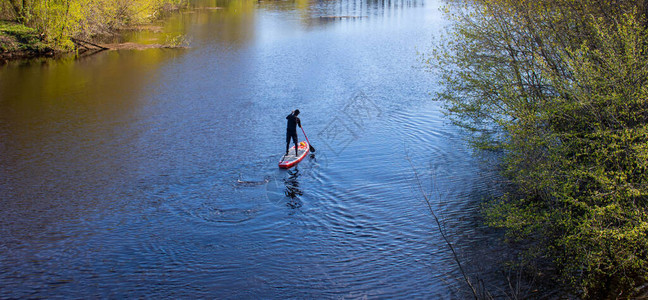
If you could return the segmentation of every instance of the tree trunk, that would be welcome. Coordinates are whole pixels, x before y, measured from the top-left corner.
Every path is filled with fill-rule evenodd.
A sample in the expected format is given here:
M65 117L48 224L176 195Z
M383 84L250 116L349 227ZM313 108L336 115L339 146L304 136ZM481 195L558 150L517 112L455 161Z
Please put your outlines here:
M648 29L648 0L643 0L642 3L641 12L643 19L644 24L644 28Z
M28 22L30 21L31 3L29 3L29 0L9 0L10 5L14 12L15 16L15 20L19 23L27 25Z
M9 2L13 10L16 17L15 20L20 23L24 23L24 17L22 9L23 5L22 4L22 0L9 0Z

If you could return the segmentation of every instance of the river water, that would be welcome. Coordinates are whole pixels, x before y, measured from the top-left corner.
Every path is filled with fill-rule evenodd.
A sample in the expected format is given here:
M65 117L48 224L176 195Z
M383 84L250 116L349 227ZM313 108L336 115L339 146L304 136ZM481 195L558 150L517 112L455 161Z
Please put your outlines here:
M159 43L183 33L190 48L107 51L79 58L40 59L10 62L0 67L0 298L28 297L107 298L137 297L278 298L460 298L466 295L457 265L439 232L418 187L413 170L419 173L420 183L466 266L492 273L486 257L497 256L490 233L479 222L478 205L492 190L492 176L462 141L460 131L447 122L431 93L436 89L433 75L424 69L419 52L426 52L444 25L439 2L429 0L233 1L193 1L188 9L172 14L152 30L127 33L121 39L139 43ZM303 126L317 151L290 171L276 168L284 149L285 116L298 107Z

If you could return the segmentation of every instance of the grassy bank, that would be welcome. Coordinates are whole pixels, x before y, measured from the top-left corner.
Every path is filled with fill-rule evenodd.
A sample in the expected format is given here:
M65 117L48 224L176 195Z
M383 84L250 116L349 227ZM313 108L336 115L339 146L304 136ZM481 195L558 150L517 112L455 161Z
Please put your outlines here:
M5 20L1 22L0 36L1 50L5 55L30 53L35 56L47 53L73 51L76 47L74 39L92 40L94 36L115 34L121 29L150 22L160 17L163 12L177 9L183 5L184 0L131 0L127 1L107 0L75 0L55 1L35 0L31 1L15 0L0 1L0 19Z
M5 21L0 21L0 57L4 58L21 57L37 55L47 55L52 53L53 49L47 43L43 42L42 37L37 30L18 23Z
M446 12L452 22L447 37L428 61L440 74L447 89L438 95L447 105L447 112L456 124L466 129L475 147L497 151L502 154L501 168L504 176L509 180L510 192L488 205L485 211L491 225L507 229L509 240L526 248L525 257L551 261L552 265L539 272L555 275L576 294L584 298L601 299L647 297L648 291L648 1L574 1L570 0L530 1L506 0L451 1Z

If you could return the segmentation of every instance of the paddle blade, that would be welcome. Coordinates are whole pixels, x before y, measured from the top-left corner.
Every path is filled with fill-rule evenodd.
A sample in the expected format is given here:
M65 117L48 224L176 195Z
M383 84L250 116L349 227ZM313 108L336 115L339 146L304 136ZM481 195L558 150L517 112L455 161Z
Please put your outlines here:
M310 141L309 141L307 136L303 128L303 127L300 126L305 137L307 142L308 142L309 146L309 148L310 152L314 152L316 151L314 147L310 144Z

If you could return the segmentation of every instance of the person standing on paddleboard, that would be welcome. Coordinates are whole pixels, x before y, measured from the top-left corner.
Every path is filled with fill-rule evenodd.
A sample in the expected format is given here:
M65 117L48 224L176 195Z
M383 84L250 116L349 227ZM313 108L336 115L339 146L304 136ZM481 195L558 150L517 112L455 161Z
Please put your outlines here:
M298 137L296 129L298 125L301 129L301 124L300 120L297 116L299 115L300 111L297 109L293 111L292 110L291 114L286 117L287 121L286 144L286 151L285 155L288 155L289 149L290 140L293 139L295 146L295 156L298 157Z

